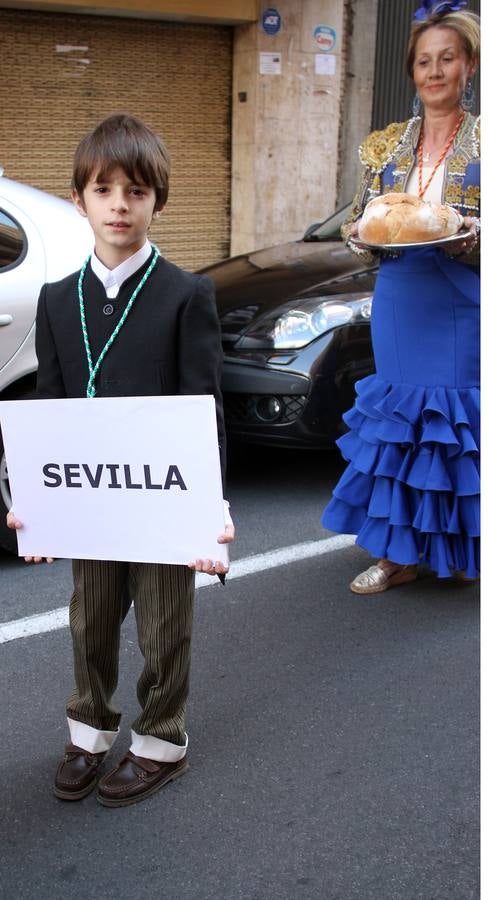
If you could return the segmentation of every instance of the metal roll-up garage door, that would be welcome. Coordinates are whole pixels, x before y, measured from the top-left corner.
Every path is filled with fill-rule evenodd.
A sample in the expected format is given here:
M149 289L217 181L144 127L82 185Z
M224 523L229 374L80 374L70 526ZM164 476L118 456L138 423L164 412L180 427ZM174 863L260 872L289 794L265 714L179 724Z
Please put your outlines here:
M104 116L117 111L128 111L142 118L165 139L173 159L168 207L151 230L151 237L169 259L192 270L227 256L229 248L232 40L232 30L227 27L95 16L20 12L0 9L0 44L2 109L0 123L0 162L7 176L68 198L72 155L79 138Z

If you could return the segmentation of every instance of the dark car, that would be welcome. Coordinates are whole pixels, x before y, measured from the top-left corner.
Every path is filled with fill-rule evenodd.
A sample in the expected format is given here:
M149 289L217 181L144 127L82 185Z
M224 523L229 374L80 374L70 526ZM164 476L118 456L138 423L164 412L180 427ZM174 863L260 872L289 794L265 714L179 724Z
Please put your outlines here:
M350 208L345 207L323 222L310 227L301 240L238 256L203 269L214 281L221 324L224 353L223 389L228 436L239 441L297 447L319 447L331 445L341 432L343 414L354 402L354 382L374 371L370 334L371 300L377 269L346 248L338 231Z

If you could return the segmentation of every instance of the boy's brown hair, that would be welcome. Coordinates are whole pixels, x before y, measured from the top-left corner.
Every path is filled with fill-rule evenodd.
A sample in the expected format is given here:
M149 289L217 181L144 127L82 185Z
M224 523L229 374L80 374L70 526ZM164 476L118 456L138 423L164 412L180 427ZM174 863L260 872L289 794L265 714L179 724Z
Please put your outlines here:
M167 201L169 189L170 159L168 151L161 139L138 118L122 113L113 115L105 119L81 140L75 152L73 166L72 187L83 201L83 192L93 173L97 173L97 181L102 182L107 179L115 168L120 166L129 178L136 183L142 182L156 191L155 211L161 210Z

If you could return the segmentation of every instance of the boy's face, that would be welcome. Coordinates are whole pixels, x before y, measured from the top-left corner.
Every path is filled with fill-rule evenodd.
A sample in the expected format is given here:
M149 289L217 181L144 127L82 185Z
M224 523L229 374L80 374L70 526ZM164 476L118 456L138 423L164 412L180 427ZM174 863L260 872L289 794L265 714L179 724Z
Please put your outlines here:
M87 217L95 236L95 252L100 261L109 268L114 268L132 255L144 245L153 216L156 198L154 189L140 183L133 182L121 167L116 167L104 181L97 182L97 170L92 173L81 198L75 190L72 195L75 204L82 215Z

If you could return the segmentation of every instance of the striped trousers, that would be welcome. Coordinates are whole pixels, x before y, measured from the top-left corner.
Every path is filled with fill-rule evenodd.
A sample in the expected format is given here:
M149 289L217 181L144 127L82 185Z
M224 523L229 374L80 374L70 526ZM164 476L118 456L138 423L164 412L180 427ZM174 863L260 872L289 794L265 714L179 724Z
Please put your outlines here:
M86 560L73 560L74 588L70 606L70 625L73 643L75 686L67 706L68 718L104 731L117 731L121 714L111 701L118 682L118 664L121 626L133 600L140 649L144 658L144 666L137 685L137 695L142 711L131 727L138 735L150 735L180 746L186 743L184 724L185 706L189 688L190 652L195 576L187 566Z

